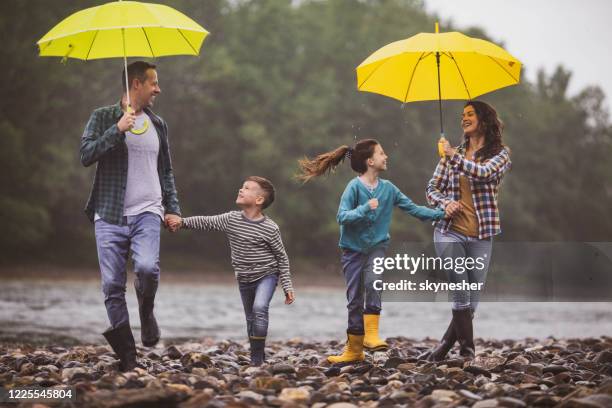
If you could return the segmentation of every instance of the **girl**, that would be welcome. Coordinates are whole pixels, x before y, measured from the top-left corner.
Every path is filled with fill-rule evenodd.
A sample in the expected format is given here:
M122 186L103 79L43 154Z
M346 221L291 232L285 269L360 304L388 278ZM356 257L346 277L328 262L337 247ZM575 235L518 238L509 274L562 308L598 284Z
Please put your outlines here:
M493 107L481 101L470 101L464 107L461 124L464 132L464 141L458 148L452 148L448 142L444 142L445 158L441 159L427 188L427 198L430 204L443 208L453 216L452 220L443 220L437 223L434 233L434 242L438 257L468 257L484 259L484 268L474 268L463 273L447 270L450 282L484 283L490 261L492 246L492 237L501 232L497 198L499 187L505 174L511 167L509 150L502 142L502 133L503 125ZM447 330L438 346L419 357L435 361L443 360L456 341L459 341L461 356L472 358L475 354L472 319L479 300L479 291L452 291L452 318Z
M341 355L327 357L330 363L345 363L364 360L364 347L371 350L385 349L389 346L379 336L378 331L381 308L381 291L373 289L373 281L381 277L373 273L373 263L375 258L384 257L389 240L389 227L393 208L397 206L409 214L422 220L440 220L444 215L445 211L416 205L394 185L390 181L379 178L379 174L387 170L387 156L379 142L372 139L358 141L354 147L342 146L330 152L322 154L311 160L305 159L299 162L301 173L298 177L305 182L315 177L329 172L334 169L346 158L350 159L351 168L360 175L350 181L342 195L336 219L340 225L340 240L339 245L342 251L341 262L347 287L348 315L347 342Z

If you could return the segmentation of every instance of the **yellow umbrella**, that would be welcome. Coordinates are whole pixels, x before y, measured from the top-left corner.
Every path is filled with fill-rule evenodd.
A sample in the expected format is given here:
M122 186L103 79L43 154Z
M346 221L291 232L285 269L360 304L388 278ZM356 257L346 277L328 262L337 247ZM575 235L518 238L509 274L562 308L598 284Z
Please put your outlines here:
M37 42L41 56L55 56L85 60L119 57L123 57L127 84L127 57L147 57L151 58L174 55L198 55L202 44L208 33L204 28L182 13L165 5L120 0L79 11L71 15L55 26ZM128 105L130 105L128 92Z
M373 92L394 98L404 102L439 100L441 138L444 137L442 117L441 101L455 99L472 99L488 92L519 83L521 67L521 62L502 48L488 41L469 37L457 32L439 33L439 26L436 22L435 33L421 33L407 39L391 43L377 50L357 67L357 86L360 91Z

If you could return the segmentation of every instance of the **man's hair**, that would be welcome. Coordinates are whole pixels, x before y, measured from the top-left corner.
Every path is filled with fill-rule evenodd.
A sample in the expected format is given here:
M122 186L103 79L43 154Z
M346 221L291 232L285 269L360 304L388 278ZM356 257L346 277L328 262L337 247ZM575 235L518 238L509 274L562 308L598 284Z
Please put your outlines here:
M155 69L157 65L144 61L136 61L131 63L127 67L128 76L128 80L130 87L134 79L137 79L141 82L145 82L147 78L147 69ZM125 67L122 71L122 78L123 90L126 91L125 74Z
M275 189L273 185L270 181L265 178L257 176L250 176L244 181L251 181L257 183L264 192L264 201L262 205L262 209L266 209L268 207L274 202L275 196Z

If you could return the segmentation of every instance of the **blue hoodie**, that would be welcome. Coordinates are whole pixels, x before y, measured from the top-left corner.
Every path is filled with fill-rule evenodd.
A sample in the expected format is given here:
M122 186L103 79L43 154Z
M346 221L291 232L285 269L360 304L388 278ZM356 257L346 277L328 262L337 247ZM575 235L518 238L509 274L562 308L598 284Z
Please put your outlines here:
M421 220L441 220L445 214L442 209L432 209L425 206L418 206L392 183L384 179L379 179L376 188L371 192L359 178L355 177L348 184L341 198L337 216L337 220L340 225L340 237L339 246L344 249L365 253L369 252L372 248L387 244L390 238L389 229L393 208L396 206L413 216ZM371 210L368 201L374 198L378 199L379 205L375 210Z

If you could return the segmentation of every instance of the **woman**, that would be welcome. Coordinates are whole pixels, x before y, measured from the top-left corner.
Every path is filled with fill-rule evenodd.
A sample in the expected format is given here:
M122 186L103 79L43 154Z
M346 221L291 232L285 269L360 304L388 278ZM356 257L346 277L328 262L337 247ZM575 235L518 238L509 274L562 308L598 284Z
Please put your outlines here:
M501 232L497 198L498 190L504 175L511 168L510 151L502 142L503 125L493 107L481 101L470 101L464 107L461 123L464 134L463 144L453 149L447 140L443 142L445 157L440 160L427 187L427 198L429 203L445 209L448 214L452 214L452 218L439 220L434 231L434 242L437 255L442 258L480 258L480 262L464 272L456 270L447 270L450 282L484 283L491 255L493 237ZM467 290L452 291L452 319L438 346L420 356L431 361L439 361L444 359L456 341L460 342L460 356L471 358L475 355L472 320L479 300L479 292Z

